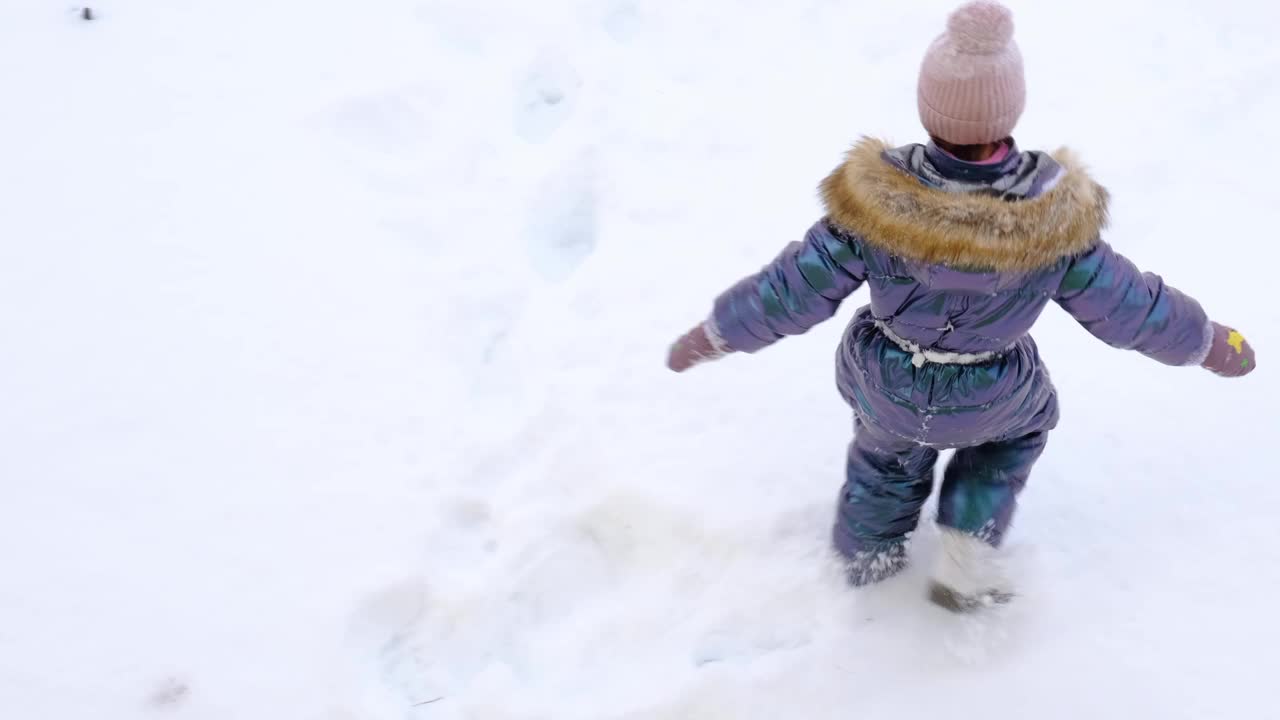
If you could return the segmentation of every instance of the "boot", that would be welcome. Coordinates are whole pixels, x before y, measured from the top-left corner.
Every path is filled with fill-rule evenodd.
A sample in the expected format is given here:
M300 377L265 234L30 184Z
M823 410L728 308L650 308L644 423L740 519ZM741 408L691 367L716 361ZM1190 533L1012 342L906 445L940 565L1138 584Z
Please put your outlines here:
M941 546L929 588L929 600L942 608L959 613L973 612L981 609L1008 603L1014 596L1000 570L996 548L974 535L950 528L941 527Z

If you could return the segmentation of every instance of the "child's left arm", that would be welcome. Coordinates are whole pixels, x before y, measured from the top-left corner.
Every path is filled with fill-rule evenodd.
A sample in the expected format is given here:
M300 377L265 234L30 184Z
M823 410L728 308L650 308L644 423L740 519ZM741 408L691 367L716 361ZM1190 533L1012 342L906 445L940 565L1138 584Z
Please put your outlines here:
M834 315L843 299L857 290L867 276L862 246L856 239L834 231L824 218L810 228L803 242L793 242L776 258L759 272L744 278L719 296L710 317L684 335L671 347L667 366L678 373L699 363L718 358L730 352L754 353L789 335L801 334Z
M1238 377L1252 372L1256 366L1254 351L1238 331L1209 320L1198 302L1168 285L1157 275L1140 271L1133 263L1104 242L1099 242L1093 249L1071 261L1054 299L1094 336L1117 348L1135 350L1167 365L1200 365L1223 377Z

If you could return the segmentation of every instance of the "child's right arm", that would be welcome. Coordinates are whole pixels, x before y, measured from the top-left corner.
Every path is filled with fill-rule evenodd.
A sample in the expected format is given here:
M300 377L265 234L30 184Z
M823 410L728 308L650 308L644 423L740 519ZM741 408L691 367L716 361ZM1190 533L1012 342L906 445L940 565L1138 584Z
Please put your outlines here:
M1238 332L1210 321L1196 300L1165 284L1159 276L1143 272L1103 241L1089 252L1073 260L1062 280L1054 299L1092 334L1113 347L1134 350L1167 365L1201 365L1220 375L1237 376L1251 372L1255 366L1253 350Z
M680 373L701 362L718 358L730 352L754 353L787 336L799 335L833 316L844 299L858 289L867 276L862 246L858 239L835 232L825 218L810 227L803 241L790 243L775 259L759 271L741 279L717 298L710 317L677 340L669 354L668 367Z

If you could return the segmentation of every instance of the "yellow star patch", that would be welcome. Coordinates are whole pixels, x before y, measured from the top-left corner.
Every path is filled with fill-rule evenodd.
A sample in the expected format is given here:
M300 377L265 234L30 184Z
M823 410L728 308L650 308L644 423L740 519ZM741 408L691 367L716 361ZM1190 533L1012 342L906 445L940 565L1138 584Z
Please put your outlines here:
M1245 340L1242 334L1232 329L1229 334L1227 342L1238 354L1243 353L1243 344Z

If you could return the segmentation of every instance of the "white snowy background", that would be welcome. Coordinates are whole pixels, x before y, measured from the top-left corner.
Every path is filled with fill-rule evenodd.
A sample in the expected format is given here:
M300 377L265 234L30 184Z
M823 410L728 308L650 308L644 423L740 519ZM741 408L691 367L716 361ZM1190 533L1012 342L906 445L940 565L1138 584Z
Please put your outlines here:
M89 23L69 3L2 0L0 25L0 717L15 720L328 720L826 718L1257 718L1273 716L1280 580L1275 354L1280 347L1274 150L1280 95L1279 6L1272 2L1013 1L1030 93L1017 138L1028 149L1071 145L1116 196L1110 242L1247 333L1263 370L1235 383L1105 348L1052 306L1035 331L1062 395L1064 418L1024 496L1008 555L1023 597L1006 612L964 620L925 605L921 569L860 595L844 588L824 553L851 420L833 385L833 347L863 293L811 334L677 377L662 366L669 341L705 315L715 294L765 262L819 216L815 185L860 134L920 142L913 90L919 58L953 3L860 1L104 0ZM926 524L914 552L926 565L937 541Z

